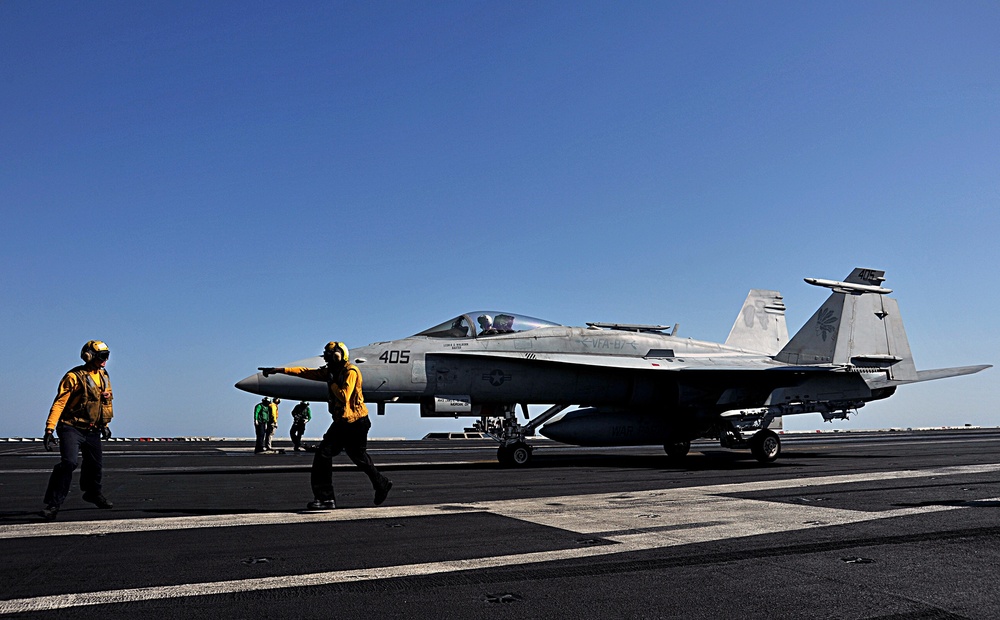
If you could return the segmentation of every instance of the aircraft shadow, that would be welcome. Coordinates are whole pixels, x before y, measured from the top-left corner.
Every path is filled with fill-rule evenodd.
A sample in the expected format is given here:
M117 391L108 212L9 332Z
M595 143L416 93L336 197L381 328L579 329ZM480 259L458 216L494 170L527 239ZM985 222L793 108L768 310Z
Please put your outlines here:
M957 499L953 500L937 500L917 502L897 503L891 505L905 508L928 507L933 506L966 507L1000 508L1000 500L968 500Z
M311 466L290 466L286 467L276 467L265 469L241 468L222 468L198 470L170 471L172 470L151 472L145 474L152 476L194 476L217 475L254 475L277 474L293 473L298 474L309 473Z
M635 469L647 469L681 471L708 471L754 469L765 467L782 467L781 461L765 465L760 464L747 455L728 452L713 452L700 454L694 453L678 461L665 455L619 455L597 454L568 455L562 454L535 454L528 465L520 467L507 467L492 461L472 463L465 462L391 465L378 465L380 470L463 471L475 470L516 471L574 468Z
M573 468L639 469L651 469L677 471L722 471L788 467L792 463L782 463L784 455L776 462L765 464L758 463L748 453L721 451L697 451L679 460L664 455L580 454L554 454L536 453L529 464L519 467L507 467L494 460L418 463L375 463L380 471L515 471ZM227 475L252 476L278 474L307 475L312 467L308 465L261 468L246 467L218 468L201 470L163 471L151 472L146 475L170 477ZM347 458L334 458L334 471L352 470L354 466Z

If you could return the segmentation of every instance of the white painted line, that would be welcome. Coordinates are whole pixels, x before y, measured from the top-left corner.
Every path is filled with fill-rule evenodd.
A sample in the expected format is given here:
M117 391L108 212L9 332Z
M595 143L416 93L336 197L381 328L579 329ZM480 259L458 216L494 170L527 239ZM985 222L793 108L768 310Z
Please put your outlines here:
M0 538L42 537L188 529L192 528L235 527L450 514L452 506L490 513L612 541L616 544L466 559L274 577L124 589L37 597L0 601L0 614L21 613L94 605L237 593L255 590L315 586L435 574L601 556L717 540L776 533L960 509L955 506L932 506L873 512L737 498L727 495L756 491L878 481L1000 472L1000 463L919 470L893 471L630 492L536 498L446 505L431 505L340 510L311 514L280 513L37 524L0 527ZM656 526L669 521L667 528Z

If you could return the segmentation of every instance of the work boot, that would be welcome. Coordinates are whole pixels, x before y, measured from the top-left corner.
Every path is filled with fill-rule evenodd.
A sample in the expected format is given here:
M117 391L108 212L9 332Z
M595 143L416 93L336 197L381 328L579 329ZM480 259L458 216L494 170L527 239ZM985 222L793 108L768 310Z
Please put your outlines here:
M336 508L335 500L323 500L315 499L307 504L307 509L314 510L331 510Z
M41 512L41 516L47 521L55 520L59 511L59 507L54 505L47 505Z
M383 478L383 480L379 486L375 491L374 504L377 506L382 504L385 500L392 486L392 482L387 478Z
M83 500L93 504L99 508L104 509L109 509L113 508L113 504L109 501L100 493L84 493L82 497Z

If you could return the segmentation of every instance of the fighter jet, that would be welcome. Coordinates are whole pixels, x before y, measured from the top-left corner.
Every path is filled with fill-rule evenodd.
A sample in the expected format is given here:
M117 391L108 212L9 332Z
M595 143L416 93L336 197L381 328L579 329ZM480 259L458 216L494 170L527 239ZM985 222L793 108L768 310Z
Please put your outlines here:
M762 464L776 460L781 452L780 437L771 429L782 416L819 412L827 420L842 419L872 401L888 398L900 385L976 373L991 366L981 365L918 371L915 367L896 301L883 286L885 271L857 268L843 281L808 278L804 282L832 290L829 297L789 341L782 295L774 290L751 289L724 344L679 337L677 326L597 323L575 328L508 312L485 311L465 313L407 338L372 344L352 350L353 361L363 372L365 397L383 415L387 403L418 403L423 417L459 417L500 418L498 460L505 465L525 465L531 461L533 448L527 441L537 431L555 441L582 446L662 445L669 456L678 460L688 453L693 438L716 438L725 448L747 448ZM239 381L235 387L255 394L296 400L325 401L326 384L291 376L256 374ZM311 357L285 366L320 367L321 357ZM544 412L530 420L529 405L549 405ZM525 424L518 421L517 406L523 410Z

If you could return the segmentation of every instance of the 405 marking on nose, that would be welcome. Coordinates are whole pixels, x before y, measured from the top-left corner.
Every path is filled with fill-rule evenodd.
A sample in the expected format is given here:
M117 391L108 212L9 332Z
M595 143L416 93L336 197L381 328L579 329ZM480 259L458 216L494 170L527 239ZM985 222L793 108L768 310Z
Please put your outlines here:
M410 350L386 350L377 358L384 363L393 364L408 364L410 361Z

